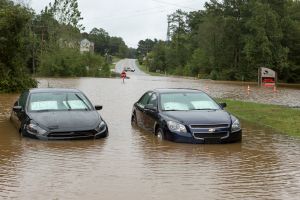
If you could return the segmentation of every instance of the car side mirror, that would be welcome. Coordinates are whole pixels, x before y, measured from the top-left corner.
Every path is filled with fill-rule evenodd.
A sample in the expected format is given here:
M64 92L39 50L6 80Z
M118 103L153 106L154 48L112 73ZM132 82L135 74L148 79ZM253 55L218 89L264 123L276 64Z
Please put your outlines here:
M157 107L152 104L149 104L145 105L145 110L157 111Z
M104 107L100 105L96 105L95 108L97 110L102 110L103 108Z
M13 111L17 113L22 112L23 109L22 106L14 106L13 109Z
M226 103L219 103L219 105L220 105L222 109L228 106L227 105Z

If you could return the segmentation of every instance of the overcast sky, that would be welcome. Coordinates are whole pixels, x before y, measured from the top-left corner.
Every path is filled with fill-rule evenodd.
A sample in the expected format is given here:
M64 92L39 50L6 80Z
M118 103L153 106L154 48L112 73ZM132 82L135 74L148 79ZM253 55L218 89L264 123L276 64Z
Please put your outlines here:
M164 40L166 39L167 25L167 15L172 13L178 9L181 9L185 11L192 11L202 9L205 1L208 0L78 0L79 6L83 19L82 23L85 27L88 33L93 27L102 28L108 32L110 36L115 36L122 37L128 46L136 48L139 41L148 38L153 39L155 38ZM47 5L48 5L51 0L28 0L30 7L34 9L38 13Z

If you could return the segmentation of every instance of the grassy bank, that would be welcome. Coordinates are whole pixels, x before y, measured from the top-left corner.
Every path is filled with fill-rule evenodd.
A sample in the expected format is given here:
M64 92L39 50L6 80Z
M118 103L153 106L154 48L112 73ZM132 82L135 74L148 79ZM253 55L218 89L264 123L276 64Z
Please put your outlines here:
M110 65L110 69L115 69L115 67L116 63L120 61L121 60L123 59L115 56L113 56L112 59L112 63Z
M139 69L147 74L154 76L158 76L165 75L157 72L149 72L146 66L144 65L139 64L137 60L136 63L136 64L139 68Z
M296 136L300 137L300 109L274 105L270 105L255 103L238 101L234 100L224 99L219 100L219 102L227 102L227 108L225 109L241 119L264 126L271 128L275 131L286 134L292 136Z

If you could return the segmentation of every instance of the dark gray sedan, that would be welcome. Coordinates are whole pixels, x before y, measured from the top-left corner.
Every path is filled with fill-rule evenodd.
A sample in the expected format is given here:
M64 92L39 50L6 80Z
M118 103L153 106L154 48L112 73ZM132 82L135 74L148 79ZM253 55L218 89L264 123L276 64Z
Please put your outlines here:
M47 140L52 139L56 140L65 139L75 139L98 138L102 138L108 136L108 130L106 122L105 122L97 111L102 109L102 106L93 106L86 96L80 91L76 89L68 89L47 88L43 89L33 89L23 92L15 103L11 115L11 120L16 126L21 134L28 137Z

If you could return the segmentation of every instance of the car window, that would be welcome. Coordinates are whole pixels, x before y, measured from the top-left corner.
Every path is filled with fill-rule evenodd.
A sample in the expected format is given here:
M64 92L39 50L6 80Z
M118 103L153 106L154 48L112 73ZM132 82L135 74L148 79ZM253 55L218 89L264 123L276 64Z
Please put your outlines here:
M46 92L44 93L35 93L31 94L28 107L30 112L31 111L38 111L57 110L91 110L92 106L83 94L79 93L74 93L52 92Z
M204 93L200 92L193 92L189 93L171 93L161 94L161 99L160 103L161 109L166 111L171 110L181 110L179 111L186 110L192 110L213 109L220 109L220 108L217 103Z
M152 94L152 95L148 103L149 104L153 104L151 105L157 106L157 95L156 94Z
M28 97L28 90L27 92L23 92L19 98L18 103L19 106L22 106L23 110L25 108L27 99Z
M138 102L138 104L137 102L138 106L142 107L143 109L145 105L148 104L149 99L152 93L153 92L148 92L144 94Z

